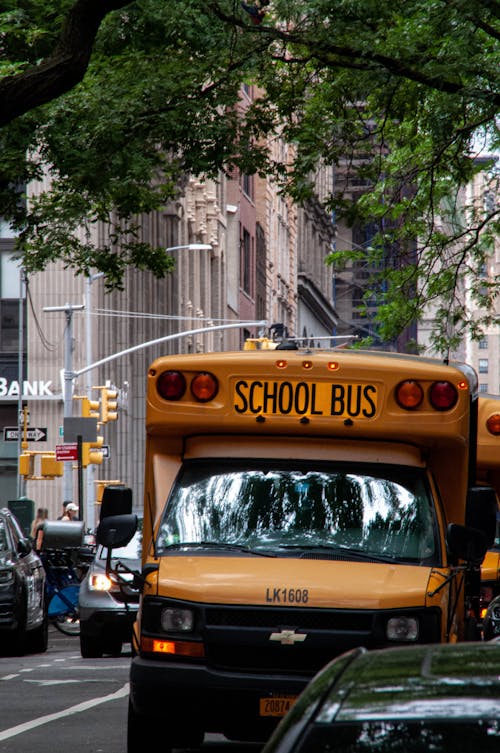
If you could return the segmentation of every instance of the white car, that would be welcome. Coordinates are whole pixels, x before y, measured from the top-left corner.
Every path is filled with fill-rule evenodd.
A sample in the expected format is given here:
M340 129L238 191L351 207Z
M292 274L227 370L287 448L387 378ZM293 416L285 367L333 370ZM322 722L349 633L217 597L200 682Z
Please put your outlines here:
M131 571L140 572L141 562L142 530L138 530L127 546L112 550L111 567L117 570L117 563L122 563L118 567L120 573L119 577L112 574L106 575L107 548L98 546L94 560L80 586L79 597L80 625L80 647L82 658L98 658L105 654L120 655L124 643L130 643L132 635L132 627L135 620L139 602L140 590Z

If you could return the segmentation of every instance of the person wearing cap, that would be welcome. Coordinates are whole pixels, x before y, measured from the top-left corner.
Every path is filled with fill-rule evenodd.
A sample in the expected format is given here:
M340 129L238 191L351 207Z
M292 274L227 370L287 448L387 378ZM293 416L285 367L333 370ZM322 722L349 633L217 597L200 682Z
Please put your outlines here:
M57 518L57 520L62 520L66 512L66 508L69 503L70 505L70 501L69 500L67 501L63 501L62 504L62 508L61 513Z
M65 521L69 521L74 520L77 516L78 510L78 506L72 502L69 502L65 507L65 512L61 520Z

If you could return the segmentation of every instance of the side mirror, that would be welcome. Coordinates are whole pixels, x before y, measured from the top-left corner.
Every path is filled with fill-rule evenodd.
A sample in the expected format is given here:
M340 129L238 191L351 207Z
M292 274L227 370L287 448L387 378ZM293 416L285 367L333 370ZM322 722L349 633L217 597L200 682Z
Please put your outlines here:
M494 488L487 486L477 486L469 488L467 496L466 515L466 526L477 529L483 532L486 540L487 549L489 549L494 545L496 533L496 522L498 506L498 501Z
M113 486L111 485L104 488L100 511L100 521L109 516L128 515L132 513L132 490L124 486Z
M107 516L100 520L96 533L96 539L99 544L109 549L118 548L124 546L130 542L136 532L138 524L138 517L134 514L119 515Z
M466 526L455 524L450 524L447 529L446 542L449 555L455 560L461 559L466 561L470 565L481 565L487 550L487 545L484 533L480 530Z
M17 549L17 554L21 557L28 555L32 550L32 545L28 538L18 540Z

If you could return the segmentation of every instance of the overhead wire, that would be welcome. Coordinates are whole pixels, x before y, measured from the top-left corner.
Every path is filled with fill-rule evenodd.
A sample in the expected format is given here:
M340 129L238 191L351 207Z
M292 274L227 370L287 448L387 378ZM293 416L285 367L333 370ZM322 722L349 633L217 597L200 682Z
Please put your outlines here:
M36 312L33 302L29 285L29 280L27 275L25 281L26 294L29 302L31 313L33 317L34 323L42 345L46 350L52 351L56 350L56 345L49 342L44 333L41 326L38 318Z

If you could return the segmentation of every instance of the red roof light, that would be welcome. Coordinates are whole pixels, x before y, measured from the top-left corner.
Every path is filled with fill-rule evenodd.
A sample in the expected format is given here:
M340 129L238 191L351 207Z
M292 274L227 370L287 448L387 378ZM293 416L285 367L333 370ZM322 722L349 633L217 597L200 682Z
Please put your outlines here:
M186 390L186 381L184 376L181 372L175 371L166 371L159 376L157 382L157 390L159 395L166 400L178 400L182 398Z
M449 410L456 405L458 398L458 393L456 387L448 381L440 381L432 383L429 393L429 399L432 406L437 410L442 411Z

